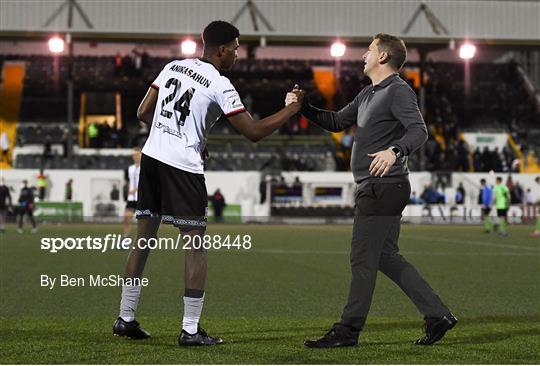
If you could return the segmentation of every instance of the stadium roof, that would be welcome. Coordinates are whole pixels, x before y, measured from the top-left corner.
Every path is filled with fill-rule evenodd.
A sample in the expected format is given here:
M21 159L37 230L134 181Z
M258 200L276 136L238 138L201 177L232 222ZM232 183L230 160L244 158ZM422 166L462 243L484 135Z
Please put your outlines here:
M327 1L307 0L299 1L253 0L251 8L245 0L214 1L194 0L175 1L169 0L140 1L136 0L107 1L76 0L81 9L88 17L93 27L89 28L79 13L75 10L72 31L76 37L99 40L172 40L184 35L199 35L202 29L208 22L216 19L233 20L241 31L243 40L257 40L264 36L268 42L281 44L318 43L336 37L340 37L350 42L367 42L375 33L383 32L401 36L410 43L446 43L451 39L474 39L481 42L507 44L540 45L540 1L428 1L422 2L414 0L361 1L341 0ZM1 0L0 5L0 38L22 38L43 37L55 32L67 32L67 7L57 11L67 0ZM47 24L54 14L58 14Z

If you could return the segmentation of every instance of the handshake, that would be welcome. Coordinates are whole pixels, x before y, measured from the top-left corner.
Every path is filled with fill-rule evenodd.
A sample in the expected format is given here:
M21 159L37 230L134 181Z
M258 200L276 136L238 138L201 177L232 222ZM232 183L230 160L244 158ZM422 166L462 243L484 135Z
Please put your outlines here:
M292 104L295 108L297 112L301 109L305 95L305 91L301 89L300 88L298 84L295 84L293 89L292 91L287 93L285 100L285 105L286 107Z

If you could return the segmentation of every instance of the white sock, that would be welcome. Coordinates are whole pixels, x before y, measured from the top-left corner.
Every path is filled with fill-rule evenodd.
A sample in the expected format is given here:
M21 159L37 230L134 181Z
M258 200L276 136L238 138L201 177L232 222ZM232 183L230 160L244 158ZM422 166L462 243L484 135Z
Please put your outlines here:
M135 318L135 314L139 300L141 291L141 286L122 286L122 292L120 306L120 313L119 315L124 321L129 322L133 321Z
M197 333L199 320L201 315L204 301L204 293L203 296L199 298L189 297L183 296L184 304L184 311L183 324L182 328L188 333L193 335L193 334Z

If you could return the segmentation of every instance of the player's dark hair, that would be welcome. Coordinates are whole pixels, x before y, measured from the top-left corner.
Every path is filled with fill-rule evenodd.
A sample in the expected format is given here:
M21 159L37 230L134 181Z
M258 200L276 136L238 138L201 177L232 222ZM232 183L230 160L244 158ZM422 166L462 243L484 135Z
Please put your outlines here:
M228 43L232 41L240 35L239 30L233 25L225 21L217 20L219 21L214 21L208 24L203 31L202 36L203 42L206 47L217 47Z
M498 176L500 177L496 177L496 181L501 181L502 183L502 177Z
M391 67L397 71L401 69L405 62L407 54L407 50L404 41L398 37L383 33L379 33L373 37L373 40L379 40L377 45L379 52L386 52L388 55L388 63Z
M480 182L481 184L485 184L486 182L486 180L485 179L481 179Z

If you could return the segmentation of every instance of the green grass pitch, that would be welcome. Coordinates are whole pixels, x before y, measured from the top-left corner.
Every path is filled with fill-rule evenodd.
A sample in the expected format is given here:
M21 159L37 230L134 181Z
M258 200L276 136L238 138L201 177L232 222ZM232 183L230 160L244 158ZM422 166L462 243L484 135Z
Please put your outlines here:
M348 252L351 233L351 226L209 225L209 234L251 234L253 246L250 250L211 250L208 254L209 270L202 324L210 334L222 337L227 343L218 347L184 349L175 344L181 323L183 280L183 253L179 251L154 251L150 256L145 273L151 284L142 291L137 318L153 337L147 341L132 341L112 336L112 325L118 313L120 288L108 287L58 288L51 290L40 287L39 276L66 274L83 277L93 274L121 274L127 255L125 251L94 252L88 251L64 251L53 255L39 248L41 237L78 237L122 232L121 225L82 225L43 225L38 234L17 234L13 225L0 238L0 363L221 364L456 364L535 364L540 363L540 240L528 237L531 227L511 226L508 238L483 234L480 226L403 226L400 241L401 253L418 268L460 320L457 326L439 343L431 347L416 347L411 342L421 334L422 319L405 295L383 275L379 273L372 309L358 347L344 349L320 350L305 349L302 344L305 338L322 335L338 319L346 298L349 279ZM169 226L160 228L160 235L174 235L175 231Z

